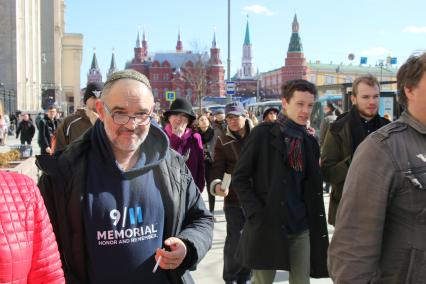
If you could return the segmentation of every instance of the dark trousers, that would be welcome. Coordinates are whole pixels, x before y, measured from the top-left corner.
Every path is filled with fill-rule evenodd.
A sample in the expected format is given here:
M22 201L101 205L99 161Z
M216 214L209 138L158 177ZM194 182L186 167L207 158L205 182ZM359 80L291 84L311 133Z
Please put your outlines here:
M214 213L215 201L215 196L210 193L210 181L211 183L210 176L210 172L212 167L212 163L207 161L205 161L205 178L207 186L208 199L209 203L209 211L212 213Z
M32 139L31 138L27 138L25 139L24 137L24 139L21 137L20 136L21 145L25 145L26 142L28 145L32 145L31 144Z
M224 207L224 211L227 224L227 233L225 241L224 250L224 260L223 279L226 281L236 281L239 283L243 283L250 279L250 270L241 266L235 259L235 255L241 235L245 219L242 208L238 206L233 206L227 205Z

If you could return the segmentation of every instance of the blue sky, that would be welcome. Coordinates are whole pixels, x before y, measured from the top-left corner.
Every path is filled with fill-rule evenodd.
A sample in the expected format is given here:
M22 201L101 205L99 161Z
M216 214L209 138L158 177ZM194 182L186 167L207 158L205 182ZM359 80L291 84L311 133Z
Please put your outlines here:
M349 53L355 54L354 64L358 64L361 56L368 56L368 64L374 65L389 55L398 59L398 65L402 64L412 52L426 50L426 18L424 14L426 4L424 0L391 1L387 0L360 0L356 1L340 0L309 1L305 0L231 0L231 75L240 67L247 14L249 14L250 36L253 47L254 62L260 73L283 66L291 34L291 23L296 12L300 26L300 34L305 55L308 61L319 60L324 63L350 63L347 58ZM104 78L110 63L112 50L114 47L118 69L123 69L126 61L132 59L138 29L145 30L150 52L175 50L179 28L181 32L184 49L209 50L214 30L220 51L221 58L226 70L227 50L227 0L211 1L198 0L164 1L128 0L112 1L90 0L66 0L65 20L67 33L80 33L84 36L83 59L81 70L81 84L85 86L87 72L90 67L94 47Z

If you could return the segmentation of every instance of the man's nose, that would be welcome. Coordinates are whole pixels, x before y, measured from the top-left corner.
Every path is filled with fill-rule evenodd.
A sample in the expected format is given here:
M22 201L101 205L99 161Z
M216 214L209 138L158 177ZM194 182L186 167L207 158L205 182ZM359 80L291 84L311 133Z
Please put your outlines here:
M125 124L126 127L130 129L135 129L137 127L136 118L137 117L129 117L129 121Z

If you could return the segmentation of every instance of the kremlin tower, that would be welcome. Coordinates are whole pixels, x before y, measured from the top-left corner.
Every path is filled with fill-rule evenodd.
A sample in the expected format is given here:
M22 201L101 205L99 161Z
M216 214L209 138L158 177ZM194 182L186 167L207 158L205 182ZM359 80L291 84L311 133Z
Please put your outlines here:
M285 61L285 65L281 69L282 75L281 73L283 83L289 80L298 79L307 79L307 75L309 72L304 55L301 40L299 34L299 25L296 14L295 14L292 25L292 33L287 54Z

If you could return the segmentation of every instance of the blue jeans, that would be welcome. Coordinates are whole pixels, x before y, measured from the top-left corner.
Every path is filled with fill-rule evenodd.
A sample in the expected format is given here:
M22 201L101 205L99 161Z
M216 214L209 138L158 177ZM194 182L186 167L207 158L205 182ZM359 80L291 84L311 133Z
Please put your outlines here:
M227 224L227 233L225 241L224 250L224 258L223 279L226 281L236 281L240 283L244 283L250 279L250 270L241 266L235 258L235 256L238 244L239 243L245 219L243 212L241 207L237 206L228 205L224 207L224 211Z

